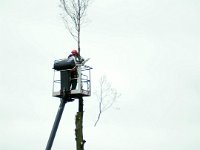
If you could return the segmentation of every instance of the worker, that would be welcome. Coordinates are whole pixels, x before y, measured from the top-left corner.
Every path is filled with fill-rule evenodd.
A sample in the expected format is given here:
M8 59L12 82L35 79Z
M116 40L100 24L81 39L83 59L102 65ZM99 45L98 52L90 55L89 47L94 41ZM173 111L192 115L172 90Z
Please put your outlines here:
M68 60L69 62L73 62L74 66L71 70L71 84L70 82L71 90L72 90L76 89L77 84L77 80L78 76L77 68L76 64L83 62L84 60L79 54L77 51L78 50L72 50L70 55L68 56Z

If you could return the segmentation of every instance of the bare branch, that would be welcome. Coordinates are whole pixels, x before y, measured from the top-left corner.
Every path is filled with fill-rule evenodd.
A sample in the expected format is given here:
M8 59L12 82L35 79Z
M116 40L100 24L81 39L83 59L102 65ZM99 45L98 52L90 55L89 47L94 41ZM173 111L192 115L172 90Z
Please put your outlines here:
M62 9L64 10L63 17L63 19L66 25L67 30L69 31L73 38L77 41L78 45L78 48L80 48L80 36L81 26L84 22L84 18L86 15L86 11L88 7L89 1L91 0L60 0Z
M103 76L102 78L101 76L99 83L100 87L100 91L97 91L93 94L95 94L99 102L99 111L97 119L94 126L96 126L98 122L100 119L102 113L110 108L115 103L117 98L120 96L117 91L116 89L111 88L111 83L108 82L105 76Z

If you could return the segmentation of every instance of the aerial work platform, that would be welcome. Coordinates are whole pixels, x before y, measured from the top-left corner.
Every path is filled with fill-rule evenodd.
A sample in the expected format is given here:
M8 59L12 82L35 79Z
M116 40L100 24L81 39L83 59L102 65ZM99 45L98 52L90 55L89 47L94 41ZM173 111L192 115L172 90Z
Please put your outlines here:
M62 60L60 60L54 62L54 72L53 85L52 96L55 97L67 99L74 98L78 98L82 97L91 96L91 67L85 65L85 62L79 63L81 64L76 64L76 66L72 68L73 67L69 67L69 65ZM74 78L71 77L71 73L75 70L76 72L76 77ZM76 87L75 89L72 89L72 82L77 82ZM59 62L61 67L56 67L59 66ZM65 65L62 64L66 63L65 64Z

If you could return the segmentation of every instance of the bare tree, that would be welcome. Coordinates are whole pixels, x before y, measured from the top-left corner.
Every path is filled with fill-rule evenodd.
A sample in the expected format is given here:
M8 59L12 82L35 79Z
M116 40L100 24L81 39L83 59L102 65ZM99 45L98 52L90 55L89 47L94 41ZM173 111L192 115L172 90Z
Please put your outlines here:
M90 0L60 0L61 2L61 6L63 9L64 10L63 17L64 20L67 28L70 33L75 40L77 41L79 55L80 53L80 38L81 26L84 22L85 21L86 11L88 7Z
M89 3L90 0L60 0L61 4L61 9L62 7L64 11L63 16L64 21L68 30L72 36L77 42L78 48L78 52L80 56L80 40L81 26L84 22L84 19L86 15L86 11L88 7ZM76 122L75 120L76 127L75 132L76 138L77 150L84 150L84 145L85 141L83 138L82 128L83 120L83 99L81 96L79 99L79 106L78 111L76 117Z
M106 76L102 76L99 81L99 86L100 86L99 90L94 92L99 103L99 111L97 119L94 126L96 126L99 120L100 120L101 114L110 108L115 102L118 97L119 99L120 94L117 91L117 90L111 87L111 83L107 81Z

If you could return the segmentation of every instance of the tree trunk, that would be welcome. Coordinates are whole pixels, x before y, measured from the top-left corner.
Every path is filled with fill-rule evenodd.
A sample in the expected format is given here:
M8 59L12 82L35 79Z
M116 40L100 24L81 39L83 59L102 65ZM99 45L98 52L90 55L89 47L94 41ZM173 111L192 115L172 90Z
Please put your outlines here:
M81 98L79 98L79 110L76 115L75 123L76 127L75 131L76 141L77 150L84 150L84 145L86 141L83 139L83 99Z
M77 22L78 20L78 31L77 29L78 33L78 52L80 56L80 32L81 28L80 30L81 26L81 18L80 13L81 9L80 4L80 0L78 0L78 8L79 6L78 11L78 17L77 15L78 19Z

